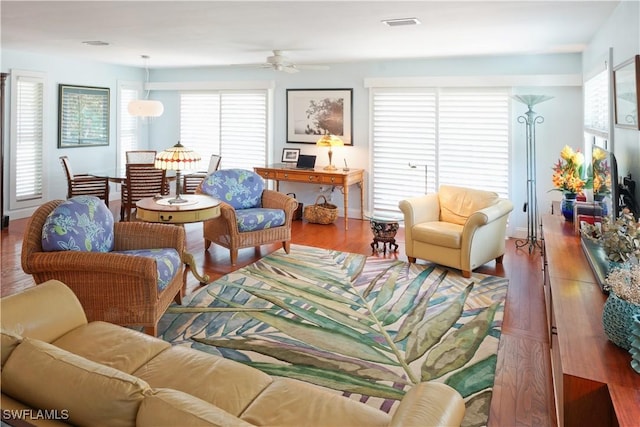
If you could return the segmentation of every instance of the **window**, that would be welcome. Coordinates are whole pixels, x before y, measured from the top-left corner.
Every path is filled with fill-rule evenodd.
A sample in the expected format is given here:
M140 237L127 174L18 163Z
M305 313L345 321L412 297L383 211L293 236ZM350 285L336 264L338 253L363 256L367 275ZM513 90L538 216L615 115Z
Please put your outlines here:
M256 91L224 91L186 92L181 94L180 129L180 140L183 145L194 150L203 157L198 169L207 170L210 155L215 154L221 155L221 167L251 169L255 166L265 165L267 161L267 93L264 89Z
M509 196L509 94L507 89L460 89L442 88L380 89L375 87L372 91L372 150L373 210L378 211L397 211L399 200L435 191L441 185L458 185L494 191L504 198Z
M130 102L140 97L141 88L139 83L118 83L118 125L117 136L118 166L122 172L126 169L126 151L143 149L140 142L139 127L140 120L145 120L144 118L140 118L133 116L128 113L128 106Z
M608 78L609 72L606 68L584 83L584 125L585 131L594 134L598 134L604 137L608 134L609 128L609 80Z
M11 113L11 133L10 137L11 151L10 173L12 182L16 184L11 188L10 209L17 209L36 206L42 203L44 191L43 176L44 172L43 161L44 137L44 74L40 73L12 70L11 100L12 104Z

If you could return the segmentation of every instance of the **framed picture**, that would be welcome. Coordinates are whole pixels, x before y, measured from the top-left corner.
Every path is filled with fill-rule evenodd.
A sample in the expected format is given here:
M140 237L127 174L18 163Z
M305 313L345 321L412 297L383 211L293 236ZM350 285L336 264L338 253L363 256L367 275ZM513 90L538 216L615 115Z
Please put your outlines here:
M353 89L287 89L287 143L300 143L315 144L322 135L329 134L340 137L346 145L352 145L352 124L353 114L352 110L353 94Z
M283 149L282 158L282 162L285 163L297 163L300 153L300 149L295 149L285 148Z
M58 123L58 148L65 148L109 145L110 103L110 88L78 86L59 84Z
M615 122L615 126L619 127L640 130L640 124L638 112L640 105L640 54L615 67L613 71L614 79Z

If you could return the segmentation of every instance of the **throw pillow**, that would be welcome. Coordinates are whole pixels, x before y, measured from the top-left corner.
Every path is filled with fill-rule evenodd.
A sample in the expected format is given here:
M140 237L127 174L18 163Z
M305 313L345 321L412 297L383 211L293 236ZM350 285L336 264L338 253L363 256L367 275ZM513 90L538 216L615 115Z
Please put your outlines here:
M55 208L46 219L42 231L42 246L44 251L74 251L97 252L110 252L114 246L114 220L113 215L103 201L93 196L76 196L65 201Z

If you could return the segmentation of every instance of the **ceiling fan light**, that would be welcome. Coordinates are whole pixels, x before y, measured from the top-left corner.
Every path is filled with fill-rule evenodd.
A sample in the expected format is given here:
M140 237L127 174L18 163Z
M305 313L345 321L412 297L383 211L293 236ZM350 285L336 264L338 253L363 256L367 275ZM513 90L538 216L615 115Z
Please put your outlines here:
M128 107L128 111L130 115L138 117L157 117L162 115L164 111L164 106L160 101L152 100L134 100L129 103Z

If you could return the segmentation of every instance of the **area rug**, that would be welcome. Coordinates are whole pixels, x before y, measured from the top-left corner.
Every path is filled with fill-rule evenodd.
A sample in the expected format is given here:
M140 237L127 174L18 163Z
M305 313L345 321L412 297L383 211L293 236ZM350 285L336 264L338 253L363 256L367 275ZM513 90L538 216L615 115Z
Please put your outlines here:
M172 306L159 322L159 332L163 339L175 345L186 345L252 366L271 375L289 377L320 385L390 413L412 384L421 381L439 381L454 387L464 397L466 406L465 426L484 426L488 420L508 279L477 274L466 280L456 271L433 265L417 265L394 260L296 245L292 245L289 255L279 250L255 263L224 276L188 297L182 307Z

